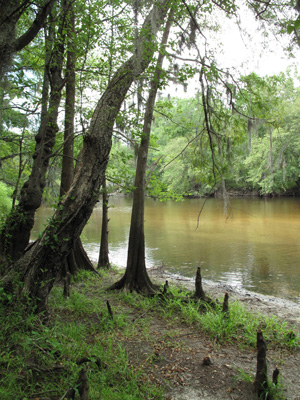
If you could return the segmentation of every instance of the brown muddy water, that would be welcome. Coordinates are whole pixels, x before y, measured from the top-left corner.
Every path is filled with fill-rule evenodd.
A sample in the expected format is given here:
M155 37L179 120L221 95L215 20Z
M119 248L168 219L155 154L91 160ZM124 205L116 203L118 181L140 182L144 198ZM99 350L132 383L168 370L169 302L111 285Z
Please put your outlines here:
M236 289L243 289L290 300L300 303L300 198L279 198L271 199L249 198L232 198L225 214L223 199L210 199L206 201L198 221L199 213L204 203L204 199L191 199L180 202L169 201L165 203L146 198L145 209L146 261L148 267L163 265L170 273L190 277L194 277L197 267L201 266L202 276L206 280L228 285ZM109 219L110 262L121 267L126 267L127 247L132 200L124 197L110 197ZM98 256L101 227L101 204L99 203L81 237L88 254L93 261L97 261ZM34 240L54 211L50 208L42 208L38 211L32 238Z

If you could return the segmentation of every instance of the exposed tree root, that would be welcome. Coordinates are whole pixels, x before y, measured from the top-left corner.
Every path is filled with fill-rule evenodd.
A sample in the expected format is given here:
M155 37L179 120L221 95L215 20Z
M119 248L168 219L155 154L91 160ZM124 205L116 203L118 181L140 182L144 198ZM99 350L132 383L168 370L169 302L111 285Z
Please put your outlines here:
M201 268L199 266L197 269L195 283L195 292L193 296L191 296L195 299L200 300L214 307L216 306L216 302L213 299L206 295L203 289L202 284Z
M129 293L136 292L140 294L149 295L153 295L159 293L159 286L152 283L147 273L136 276L130 279L129 274L124 273L126 274L118 281L109 287L107 290L122 290Z
M229 300L229 296L227 292L226 291L224 298L222 309L222 312L228 314L229 310L229 306L228 302Z
M259 399L273 400L269 392L268 394L268 388L267 365L267 361L266 357L267 351L267 345L264 339L262 331L258 329L257 334L257 368L255 380L254 385L254 389L257 393Z
M62 271L59 278L61 280L63 280L64 285L64 289L63 293L64 297L70 297L70 287L71 275L75 275L81 270L85 270L95 272L98 276L98 273L89 259L87 254L83 247L80 238L75 241L73 248L67 257L63 264Z

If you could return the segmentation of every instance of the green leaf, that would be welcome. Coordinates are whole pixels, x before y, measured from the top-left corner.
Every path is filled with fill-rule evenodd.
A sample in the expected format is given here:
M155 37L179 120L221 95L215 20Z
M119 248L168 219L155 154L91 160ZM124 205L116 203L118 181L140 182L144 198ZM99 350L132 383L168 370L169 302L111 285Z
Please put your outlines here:
M300 19L298 18L294 23L294 28L297 29L300 27Z

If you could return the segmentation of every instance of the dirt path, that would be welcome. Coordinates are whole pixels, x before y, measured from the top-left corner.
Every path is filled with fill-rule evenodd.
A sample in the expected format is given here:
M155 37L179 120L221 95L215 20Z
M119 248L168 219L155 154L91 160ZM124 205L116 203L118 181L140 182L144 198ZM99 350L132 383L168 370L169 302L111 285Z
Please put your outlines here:
M217 340L211 340L195 329L185 326L175 326L170 320L170 324L151 312L146 315L150 319L149 330L149 340L141 340L137 339L131 342L124 341L123 345L127 348L131 365L140 365L153 382L164 387L167 400L192 400L196 399L211 400L250 400L258 398L254 395L252 383L240 378L242 370L245 376L254 377L256 369L256 351L243 348L236 344L219 345ZM236 298L246 304L251 311L276 315L300 328L300 308L295 304L268 297L261 296L253 293L242 293L235 292L229 287L216 286L206 287L208 294L216 297L222 296L226 290L232 299ZM300 379L299 375L300 355L299 351L291 353L282 349L268 350L268 360L269 376L276 366L280 369L284 388L284 399L293 400L300 400ZM170 284L178 284L193 290L194 284L190 280L176 279L168 274L162 268L150 270L151 278L160 281L168 280ZM209 357L210 365L203 363L204 357ZM136 311L132 310L133 319Z
M148 374L153 382L163 386L169 399L187 400L202 399L209 400L234 399L247 400L256 399L253 390L252 384L237 378L241 369L252 378L256 370L256 352L239 348L232 345L220 346L215 342L203 337L199 332L183 326L178 327L174 336L170 339L170 329L163 320L152 316L151 331L152 343L135 341L126 345L133 365L138 362ZM269 351L268 356L269 371L273 371L277 365L282 372L284 382L286 398L290 400L299 400L299 367L300 357L299 352L293 355L283 350L280 354L276 351ZM204 365L203 361L206 356L210 357L211 365Z

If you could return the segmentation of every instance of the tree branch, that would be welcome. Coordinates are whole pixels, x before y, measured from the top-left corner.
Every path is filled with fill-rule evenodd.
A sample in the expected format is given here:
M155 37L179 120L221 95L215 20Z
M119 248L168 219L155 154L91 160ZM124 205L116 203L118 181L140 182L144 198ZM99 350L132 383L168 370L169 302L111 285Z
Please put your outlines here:
M163 166L162 170L160 171L162 171L176 159L182 154L184 153L184 152L190 144L200 136L201 136L204 131L203 129L202 131L189 141L186 145L173 159Z
M37 15L35 19L30 27L20 38L16 39L15 44L14 42L13 48L15 52L21 50L31 42L36 36L40 30L47 18L53 7L56 0L46 0L45 4L44 5Z

